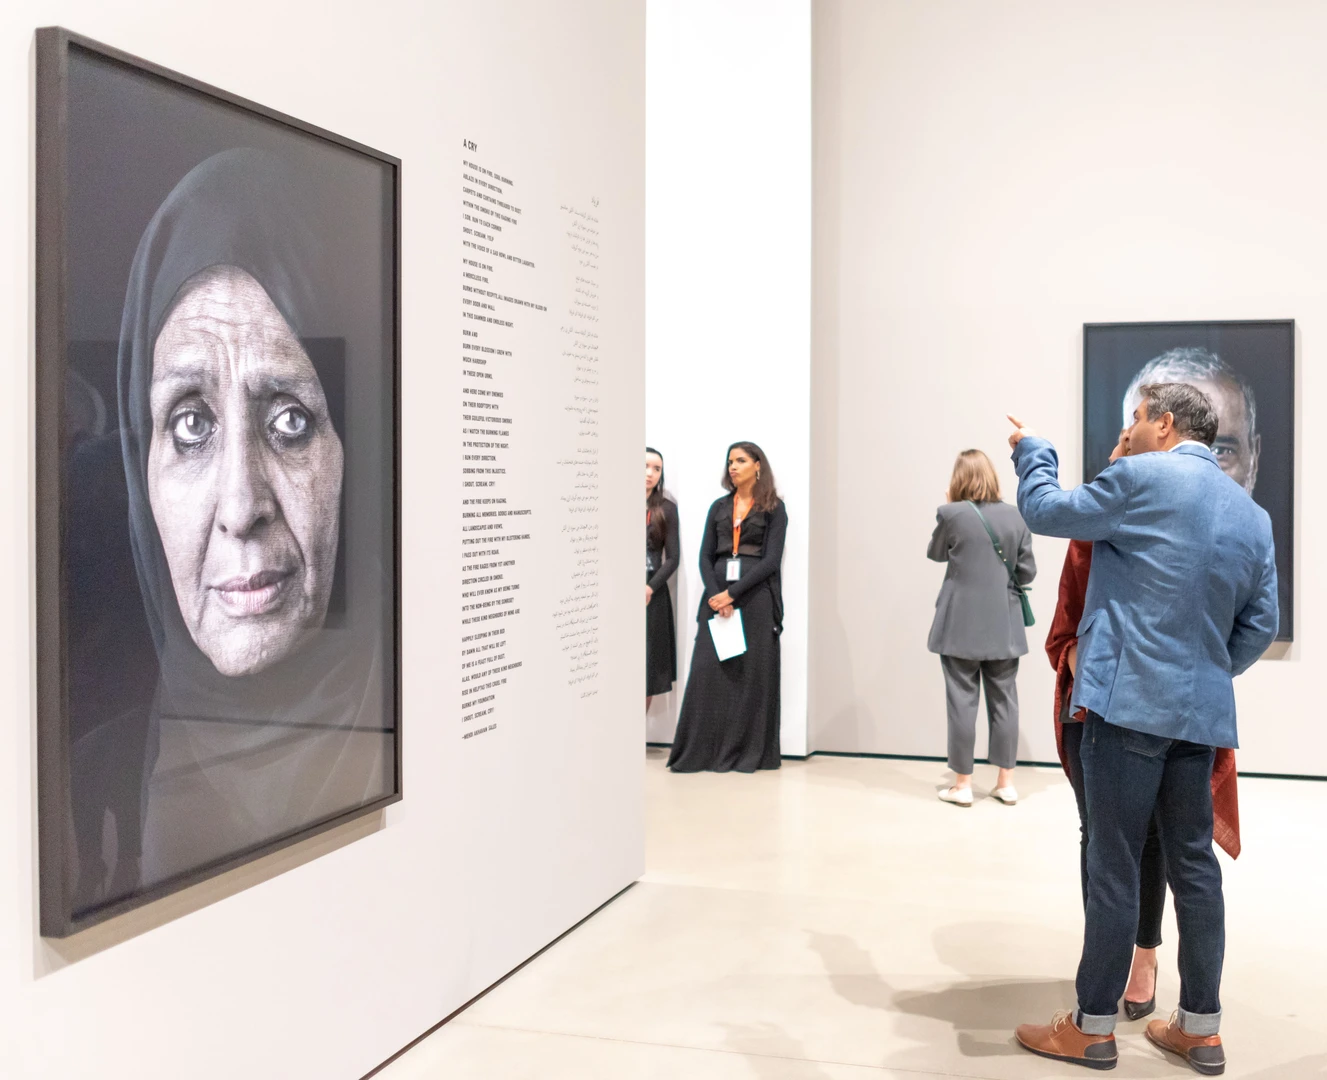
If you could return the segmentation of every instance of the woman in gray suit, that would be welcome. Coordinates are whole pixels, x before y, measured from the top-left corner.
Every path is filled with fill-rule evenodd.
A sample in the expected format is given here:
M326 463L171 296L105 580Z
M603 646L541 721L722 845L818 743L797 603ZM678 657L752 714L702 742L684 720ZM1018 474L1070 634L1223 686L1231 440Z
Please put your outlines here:
M1028 652L1020 592L1036 575L1030 532L1015 506L1001 502L998 479L990 459L980 450L965 450L956 459L945 503L939 510L927 557L948 564L928 642L929 651L940 655L946 686L948 722L948 766L955 774L955 784L939 793L940 800L968 808L974 803L971 785L979 688L984 682L989 728L989 761L1001 770L992 796L1010 806L1019 798L1012 781L1018 741L1018 708L1016 680L1020 657Z

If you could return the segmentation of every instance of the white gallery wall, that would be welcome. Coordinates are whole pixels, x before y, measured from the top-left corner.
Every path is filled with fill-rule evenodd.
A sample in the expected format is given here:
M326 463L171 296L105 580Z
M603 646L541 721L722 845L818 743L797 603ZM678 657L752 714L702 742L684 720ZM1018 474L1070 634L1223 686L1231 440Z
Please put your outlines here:
M727 446L740 439L755 442L767 453L788 508L789 526L783 568L785 627L782 639L782 751L792 755L806 754L810 476L811 0L649 0L647 7L647 442L665 455L665 481L680 507L682 559L674 590L679 646L678 682L672 694L656 699L646 722L649 740L671 743L697 628L696 614L703 591L696 555L708 507L720 495Z
M640 728L624 720L638 714L644 649L639 606L639 516L639 449L644 436L644 4L619 0L501 0L486 4L237 0L218 10L151 0L128 5L78 0L14 0L0 8L0 89L0 326L4 326L3 459L0 475L0 663L5 722L0 761L0 1076L19 1078L356 1080L626 886L643 871ZM403 158L404 801L379 814L61 943L37 936L33 545L33 29L55 23ZM460 379L463 138L479 145L469 156L515 178L531 231L523 235L546 269L526 293L550 308L546 323L521 337L515 361L527 366L527 392L509 401L529 443L546 443L539 473L512 480L535 514L521 559L523 605L544 620L524 633L525 671L510 678L496 728L465 742L460 724ZM563 206L596 206L601 273L598 432L599 615L602 632L596 693L570 681L552 629L553 610L571 572L564 536L540 524L559 511L555 455L573 445L570 378L554 385L559 314L571 304L573 265L565 257Z
M1327 6L1294 0L1263 3L1007 0L1000 3L817 0L815 7L815 223L811 712L813 749L924 755L945 753L944 697L939 663L924 646L944 568L924 556L956 452L981 447L996 461L1008 499L1015 490L1004 413L1012 410L1056 443L1067 487L1080 476L1082 328L1084 322L1293 318L1297 328L1297 450L1314 447L1316 405L1327 400L1318 334L1327 331L1327 148L1327 76L1319 52L1327 33ZM1243 770L1323 774L1327 751L1317 676L1327 644L1327 581L1311 555L1298 564L1295 642L1274 650L1237 683ZM1034 627L1019 683L1023 712L1020 758L1053 761L1052 674L1043 650L1066 544L1038 538ZM1327 506L1312 458L1297 457L1296 551L1310 551L1327 523Z

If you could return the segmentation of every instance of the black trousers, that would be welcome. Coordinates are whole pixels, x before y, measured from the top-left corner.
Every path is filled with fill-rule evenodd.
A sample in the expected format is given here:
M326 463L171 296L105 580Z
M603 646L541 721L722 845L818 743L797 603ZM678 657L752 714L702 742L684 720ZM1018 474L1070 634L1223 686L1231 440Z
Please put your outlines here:
M1138 948L1157 948L1161 943L1166 894L1166 867L1155 812L1149 821L1140 864L1139 917L1135 942ZM1063 740L1069 767L1069 778L1075 797L1080 818L1080 869L1083 903L1086 912L1089 886L1088 867L1088 817L1081 756L1081 745L1086 724L1072 721L1063 725Z

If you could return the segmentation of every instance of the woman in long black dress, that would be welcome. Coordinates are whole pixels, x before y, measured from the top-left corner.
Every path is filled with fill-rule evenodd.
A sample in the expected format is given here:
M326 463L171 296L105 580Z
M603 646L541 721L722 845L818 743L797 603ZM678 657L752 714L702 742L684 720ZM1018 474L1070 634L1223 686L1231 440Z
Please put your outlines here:
M698 615L698 632L669 765L676 772L716 771L720 772L778 768L780 764L780 634L783 626L780 569L787 526L786 508L777 493L773 473L762 450L751 442L739 442L729 448L723 486L731 493L713 503L708 514L699 557L705 592ZM740 609L747 649L744 653L720 662L707 623L710 618L729 618Z
M665 495L663 457L656 449L647 446L645 455L646 521L646 708L653 696L670 692L676 680L676 639L673 607L668 585L680 562L679 526L678 507Z

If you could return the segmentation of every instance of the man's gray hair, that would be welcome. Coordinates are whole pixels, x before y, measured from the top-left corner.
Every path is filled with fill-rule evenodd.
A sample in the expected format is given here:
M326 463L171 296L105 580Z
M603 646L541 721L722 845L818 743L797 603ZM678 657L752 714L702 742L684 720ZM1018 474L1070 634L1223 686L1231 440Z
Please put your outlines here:
M1123 427L1129 427L1133 422L1133 412L1141 398L1141 388L1145 385L1198 380L1217 383L1225 382L1239 389L1243 395L1248 422L1248 436L1251 441L1256 433L1256 402L1252 389L1245 380L1216 354L1202 347L1182 347L1169 350L1151 360L1137 373L1125 393L1123 403Z

